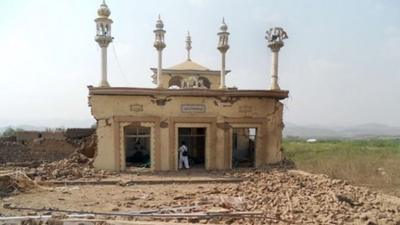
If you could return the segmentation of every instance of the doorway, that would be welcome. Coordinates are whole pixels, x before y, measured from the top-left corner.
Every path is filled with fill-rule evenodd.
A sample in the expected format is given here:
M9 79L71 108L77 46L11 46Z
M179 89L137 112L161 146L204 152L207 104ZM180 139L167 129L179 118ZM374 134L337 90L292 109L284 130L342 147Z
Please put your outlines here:
M205 163L206 135L206 128L178 128L178 147L181 146L181 145L183 141L188 148L189 165L192 169L194 167L197 168L205 168ZM179 162L179 155L178 157L178 164Z
M151 166L150 149L151 128L147 127L129 127L129 126L124 129L125 141L125 153L126 167L143 167L148 168Z
M232 139L232 168L245 167L255 167L255 154L257 135L257 128L233 128Z

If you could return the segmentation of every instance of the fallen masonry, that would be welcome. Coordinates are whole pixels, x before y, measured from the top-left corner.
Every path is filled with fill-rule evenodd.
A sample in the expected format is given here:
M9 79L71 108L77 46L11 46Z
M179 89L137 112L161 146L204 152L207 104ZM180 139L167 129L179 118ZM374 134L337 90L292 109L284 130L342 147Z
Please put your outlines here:
M12 216L33 216L50 215L62 211L73 211L81 215L92 212L111 213L109 216L95 215L95 220L123 220L128 222L141 221L158 221L179 223L184 222L197 223L262 224L400 224L400 199L371 191L366 188L352 186L345 181L330 178L324 175L315 175L287 167L287 163L280 166L260 169L248 169L221 171L187 170L188 171L151 173L146 171L119 173L102 171L93 168L93 159L81 153L88 148L95 152L93 138L80 144L68 158L57 161L40 163L38 166L18 167L7 166L0 170L0 194L3 205L0 209L0 220ZM239 214L244 212L253 213L261 213L261 216L244 217L225 217L221 214ZM117 216L127 212L148 212L146 216ZM217 213L221 216L208 217L210 212ZM11 207L32 209L30 210L16 210Z
M99 170L95 170L92 165L93 159L89 158L84 155L77 152L73 154L68 159L64 159L59 161L48 163L43 163L38 167L30 170L30 174L31 174L39 180L49 180L56 179L60 180L65 179L72 180L70 179L87 178L91 178L95 177L100 178L105 178L106 171Z
M130 216L95 216L95 219L106 219L132 221L158 221L179 223L183 222L223 224L368 224L400 224L400 202L398 198L371 191L366 188L352 186L341 180L331 179L324 175L315 175L296 170L281 168L265 168L228 171L224 172L203 172L199 171L175 173L162 173L110 174L104 177L80 178L75 181L103 181L121 179L121 184L106 185L36 186L35 181L15 194L11 193L0 201L6 203L0 210L1 216L52 215L51 211L64 210L70 210L79 212L83 214L92 212L111 213L115 214L128 212L143 211L153 212L153 216L148 213L147 218ZM242 182L221 183L215 182L189 183L132 184L124 183L127 179L136 180L179 180L189 176L211 180L217 178L241 178ZM222 216L189 218L189 215L204 215L211 211L222 213L261 212L261 216L247 217L226 217ZM40 212L33 210L23 211L10 209L9 205L17 207L44 209ZM57 177L46 177L46 179L59 181ZM103 172L92 169L95 174ZM86 165L88 161L84 160L80 162ZM75 158L75 163L79 162L79 158ZM163 213L165 216L156 216ZM68 175L65 180L69 179Z

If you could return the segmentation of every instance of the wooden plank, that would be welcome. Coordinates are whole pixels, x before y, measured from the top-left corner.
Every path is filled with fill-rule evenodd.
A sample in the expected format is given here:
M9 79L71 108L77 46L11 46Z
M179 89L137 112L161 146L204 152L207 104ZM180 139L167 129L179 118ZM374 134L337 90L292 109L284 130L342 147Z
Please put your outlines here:
M224 212L226 211L220 212L207 212L185 213L169 213L167 214L159 213L160 210L139 211L125 212L90 212L86 211L66 210L41 208L21 207L8 206L4 206L4 208L12 210L26 210L40 212L55 212L70 213L74 215L77 214L89 214L107 216L119 216L136 217L159 218L202 218L225 217L238 217L243 218L248 217L255 218L259 216L263 216L263 212ZM1 222L1 218L6 219L5 217L0 217Z

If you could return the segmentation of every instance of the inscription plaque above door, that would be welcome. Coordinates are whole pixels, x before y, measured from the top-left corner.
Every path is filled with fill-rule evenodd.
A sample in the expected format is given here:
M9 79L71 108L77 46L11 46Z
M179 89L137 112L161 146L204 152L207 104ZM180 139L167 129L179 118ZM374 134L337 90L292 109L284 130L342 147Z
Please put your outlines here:
M206 111L206 106L203 104L182 104L181 107L181 112L184 113L205 113Z

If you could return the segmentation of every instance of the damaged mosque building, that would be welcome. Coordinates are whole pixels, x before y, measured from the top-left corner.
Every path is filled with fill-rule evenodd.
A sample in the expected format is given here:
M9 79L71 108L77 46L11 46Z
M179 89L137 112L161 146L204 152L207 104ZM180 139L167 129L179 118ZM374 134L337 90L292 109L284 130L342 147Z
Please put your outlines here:
M155 88L127 87L111 87L107 80L107 47L112 42L110 10L104 1L98 10L98 16L95 20L97 27L96 41L101 49L101 81L99 86L89 86L89 104L92 114L97 121L97 152L94 163L95 168L117 171L122 171L132 166L148 166L153 171L171 171L178 170L178 149L181 142L185 142L189 150L189 156L191 167L209 170L221 170L239 167L255 167L280 162L283 157L282 151L283 107L282 100L288 97L288 91L279 89L278 80L278 52L284 44L283 40L287 38L287 34L282 28L276 27L269 29L266 36L268 46L272 51L271 84L270 89L260 90L244 90L226 87L225 78L230 71L225 69L225 57L229 47L228 41L229 37L228 27L223 20L218 35L219 39L217 48L221 55L221 69L212 70L198 64L190 57L191 39L189 33L186 40L187 57L184 62L168 68L162 67L162 53L166 45L164 41L164 25L160 17L156 22L154 46L158 55L158 68L151 68Z

